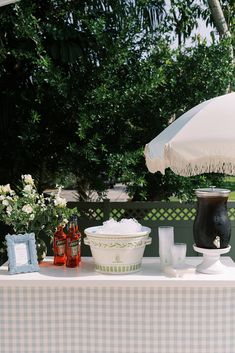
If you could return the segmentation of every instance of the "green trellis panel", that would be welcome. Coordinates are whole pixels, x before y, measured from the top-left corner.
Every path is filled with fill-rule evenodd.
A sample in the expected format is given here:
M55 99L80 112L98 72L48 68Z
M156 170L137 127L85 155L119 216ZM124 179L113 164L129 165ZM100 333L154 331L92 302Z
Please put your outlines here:
M196 212L195 203L190 204L175 202L110 202L106 200L102 202L73 202L69 203L69 207L73 208L76 207L79 217L80 230L83 232L85 228L100 225L106 220L112 217L117 220L124 218L135 218L143 225L150 227L151 229L152 244L146 247L144 256L158 256L158 226L170 225L175 227L175 242L185 242L187 245L187 255L192 256L199 255L194 252L192 246L194 242L193 239L193 223ZM232 248L229 254L235 261L235 202L228 202L228 213L231 221L232 229L231 244ZM83 244L82 249L83 256L87 256L91 255L89 247Z
M174 226L176 242L185 242L187 245L187 256L194 256L199 255L194 252L192 247L193 243L193 223L196 212L195 203L190 204L175 202L110 202L106 200L102 202L71 202L67 204L71 208L76 208L79 219L79 225L83 235L84 228L100 225L106 220L112 217L117 220L124 218L135 218L143 225L150 227L151 229L152 244L147 246L145 252L144 256L158 256L158 227L161 226L168 225ZM235 262L235 202L228 202L228 212L232 228L232 234L230 243L232 247L230 253L226 254L232 257ZM82 243L82 256L91 256L90 248ZM47 239L48 251L49 255L52 255L51 243ZM0 264L6 260L6 257L0 255ZM0 243L4 239L5 234L1 233L0 236Z

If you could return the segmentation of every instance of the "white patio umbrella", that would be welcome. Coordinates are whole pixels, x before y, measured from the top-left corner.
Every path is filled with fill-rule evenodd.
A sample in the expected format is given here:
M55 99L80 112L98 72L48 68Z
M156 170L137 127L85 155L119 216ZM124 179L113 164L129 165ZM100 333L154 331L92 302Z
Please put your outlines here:
M13 3L18 1L20 0L0 0L0 7L3 6Z
M146 163L149 171L153 173L159 171L164 174L166 168L170 168L177 174L184 176L188 176L212 172L224 173L231 175L235 175L235 93L229 93L206 101L196 106L177 119L149 143L145 146L145 153Z

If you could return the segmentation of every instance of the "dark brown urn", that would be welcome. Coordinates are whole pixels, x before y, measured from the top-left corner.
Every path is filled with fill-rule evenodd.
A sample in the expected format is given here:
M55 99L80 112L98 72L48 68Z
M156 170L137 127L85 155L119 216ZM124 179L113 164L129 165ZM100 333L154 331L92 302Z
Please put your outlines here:
M215 249L219 249L226 248L229 244L230 239L231 235L231 226L230 221L228 217L227 210L227 201L230 191L231 190L225 189L221 189L212 187L212 188L197 189L195 192L197 197L197 210L196 217L194 222L193 229L194 238L196 246L202 248Z

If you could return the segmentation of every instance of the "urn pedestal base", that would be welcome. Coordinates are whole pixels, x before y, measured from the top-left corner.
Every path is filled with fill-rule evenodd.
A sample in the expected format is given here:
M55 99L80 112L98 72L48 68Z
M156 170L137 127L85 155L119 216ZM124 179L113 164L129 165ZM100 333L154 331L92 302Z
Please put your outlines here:
M230 251L231 247L230 244L228 247L221 249L212 249L200 248L195 245L193 245L194 250L199 253L203 253L203 260L196 268L197 272L209 274L221 274L227 272L228 268L228 267L222 264L220 260L220 255L227 253Z

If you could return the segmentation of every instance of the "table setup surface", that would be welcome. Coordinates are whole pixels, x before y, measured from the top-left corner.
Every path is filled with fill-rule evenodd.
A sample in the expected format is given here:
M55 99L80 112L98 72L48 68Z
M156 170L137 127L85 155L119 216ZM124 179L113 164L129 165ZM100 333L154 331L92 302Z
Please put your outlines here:
M47 257L40 265L40 271L13 275L9 275L7 263L0 267L0 286L37 286L86 286L131 286L172 286L180 287L191 286L195 287L208 286L224 286L235 287L235 264L232 259L228 256L221 257L221 262L227 267L227 271L223 274L212 275L197 273L196 266L202 261L202 257L187 257L185 262L188 266L178 272L182 276L174 278L174 274L169 273L165 273L161 270L159 257L151 258L143 258L141 271L129 274L120 275L106 274L100 273L95 271L94 261L92 257L83 257L79 267L73 268L68 268L65 266L57 266L53 265L53 257Z
M40 266L40 272L11 275L7 273L7 263L0 268L0 353L7 353L76 353L235 353L235 265L230 257L224 256L221 261L227 266L227 273L216 275L208 275L195 272L195 266L201 262L201 257L186 258L187 270L182 277L172 278L161 271L159 258L144 258L141 271L132 274L118 275L108 275L95 272L93 258L83 258L79 268L72 269L53 265L52 258L47 258Z

